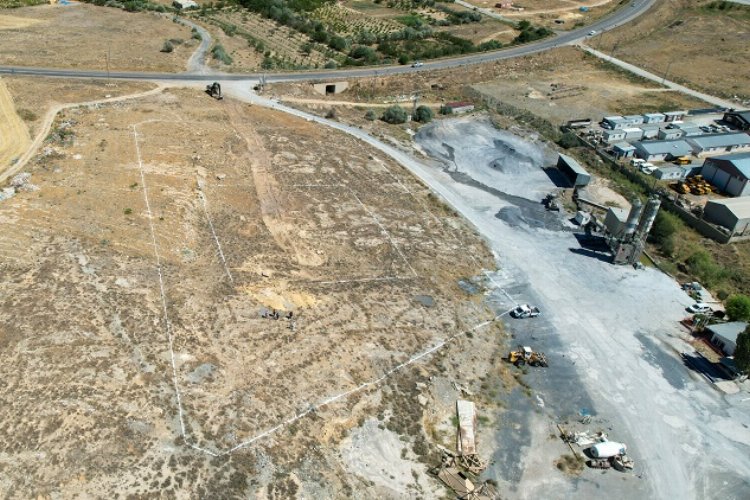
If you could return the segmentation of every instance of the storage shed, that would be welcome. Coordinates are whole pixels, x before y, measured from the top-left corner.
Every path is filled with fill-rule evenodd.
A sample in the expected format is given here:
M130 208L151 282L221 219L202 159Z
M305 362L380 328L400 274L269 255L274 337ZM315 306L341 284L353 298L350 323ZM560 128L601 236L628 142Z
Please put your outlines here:
M743 238L750 237L750 197L742 197L740 198L713 200L709 200L706 204L703 211L703 218L707 221L722 226L729 230L733 237Z
M603 139L608 143L618 142L624 140L626 137L626 129L607 130L605 129L602 134Z
M661 123L665 121L665 116L661 113L648 113L643 115L643 124Z
M727 323L723 323L711 325L706 328L711 334L711 342L718 347L728 356L732 356L736 348L737 336L747 328L748 324L744 322L729 322Z
M591 180L591 176L576 160L569 156L560 153L557 164L557 168L565 174L576 187L587 185Z
M682 130L675 128L664 128L659 130L657 137L661 140L675 140L681 138L683 134Z
M735 197L744 196L750 196L750 152L733 155L724 155L706 159L703 166L702 174L706 180L723 192Z
M680 180L684 179L687 175L687 169L682 167L674 166L665 166L657 169L652 175L656 178L660 180Z
M626 142L618 142L613 145L613 152L614 156L618 159L625 158L632 158L635 152L635 148L630 144Z

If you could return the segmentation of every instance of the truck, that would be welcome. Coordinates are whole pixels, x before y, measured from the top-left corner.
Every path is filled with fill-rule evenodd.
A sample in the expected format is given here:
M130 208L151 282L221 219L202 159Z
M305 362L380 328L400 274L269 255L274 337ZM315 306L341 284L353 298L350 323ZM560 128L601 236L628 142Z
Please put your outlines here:
M528 304L521 304L510 312L511 316L515 318L520 319L534 317L538 316L541 313L538 307L531 306Z

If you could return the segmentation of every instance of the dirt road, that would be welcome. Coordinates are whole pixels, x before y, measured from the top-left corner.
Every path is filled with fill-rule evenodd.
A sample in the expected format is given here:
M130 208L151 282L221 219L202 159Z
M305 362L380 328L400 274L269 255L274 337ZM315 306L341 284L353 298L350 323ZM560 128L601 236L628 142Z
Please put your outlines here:
M0 168L8 167L0 171L0 184L21 170L36 153L49 133L56 116L60 111L71 108L124 101L159 93L164 87L160 85L151 90L134 94L77 103L71 103L55 105L46 112L38 133L32 143L30 139L20 147L14 147L18 161L12 165L7 165L5 161L0 161ZM28 139L28 130L23 122L16 116L11 100L10 109L19 121L22 128ZM5 88L4 84L0 89L0 111L4 110L2 93ZM3 120L0 124L0 132L4 124L9 120ZM0 142L0 160L2 160L2 143ZM10 100L10 95L5 92ZM0 135L1 141L4 135Z
M31 142L28 130L23 121L17 114L12 97L8 91L2 79L0 79L0 169L11 167L13 162L27 150ZM6 177L0 176L0 182Z

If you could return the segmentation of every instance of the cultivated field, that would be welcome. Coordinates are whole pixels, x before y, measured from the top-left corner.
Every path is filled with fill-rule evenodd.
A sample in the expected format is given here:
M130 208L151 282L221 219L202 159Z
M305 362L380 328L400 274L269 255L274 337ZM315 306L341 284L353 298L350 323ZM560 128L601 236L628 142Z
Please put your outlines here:
M172 22L168 16L151 13L129 13L123 10L80 3L72 3L68 5L48 5L0 11L0 64L5 65L65 68L87 68L106 71L108 56L110 70L149 71L184 71L187 60L196 46L188 28ZM166 39L185 40L184 44L177 45L172 53L160 52Z
M0 348L3 355L0 431L4 461L0 490L3 497L182 494L201 496L291 496L294 491L331 496L356 489L375 499L389 491L428 487L414 458L428 455L417 397L431 373L470 383L487 371L498 341L490 313L458 285L492 264L492 257L471 229L397 165L354 140L301 120L231 101L214 102L198 90L173 90L143 99L65 111L54 123L50 141L28 167L37 190L0 202ZM397 445L384 465L405 484L364 482L344 472L339 449L343 436L370 417L375 422L371 438L394 439ZM452 431L441 437L456 396L452 389L432 406L428 428L430 437L450 445ZM442 340L470 329L473 333L450 344L449 350L398 371L391 371ZM262 318L262 311L280 310L282 320Z
M709 5L721 3L707 0L663 0L646 14L628 25L605 35L601 41L597 38L591 41L592 46L599 44L608 54L616 44L616 56L659 75L667 74L669 79L714 95L730 98L736 95L744 99L750 99L750 68L737 62L750 59L750 6L731 4L729 9L711 9Z

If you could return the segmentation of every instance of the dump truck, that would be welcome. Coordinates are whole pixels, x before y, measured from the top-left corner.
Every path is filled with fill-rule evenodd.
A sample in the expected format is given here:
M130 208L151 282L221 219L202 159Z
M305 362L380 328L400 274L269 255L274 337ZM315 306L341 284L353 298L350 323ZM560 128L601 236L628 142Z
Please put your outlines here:
M218 82L214 82L211 84L206 86L206 93L210 96L222 101L223 97L220 84Z
M527 364L537 367L547 367L548 365L547 359L544 353L534 351L528 346L518 346L518 349L509 353L507 360L516 366L521 366Z
M688 156L683 156L676 158L673 162L674 164L679 165L687 165L691 163L691 158Z
M528 304L521 304L510 312L511 316L518 319L534 317L538 316L541 313L538 307L531 306Z

